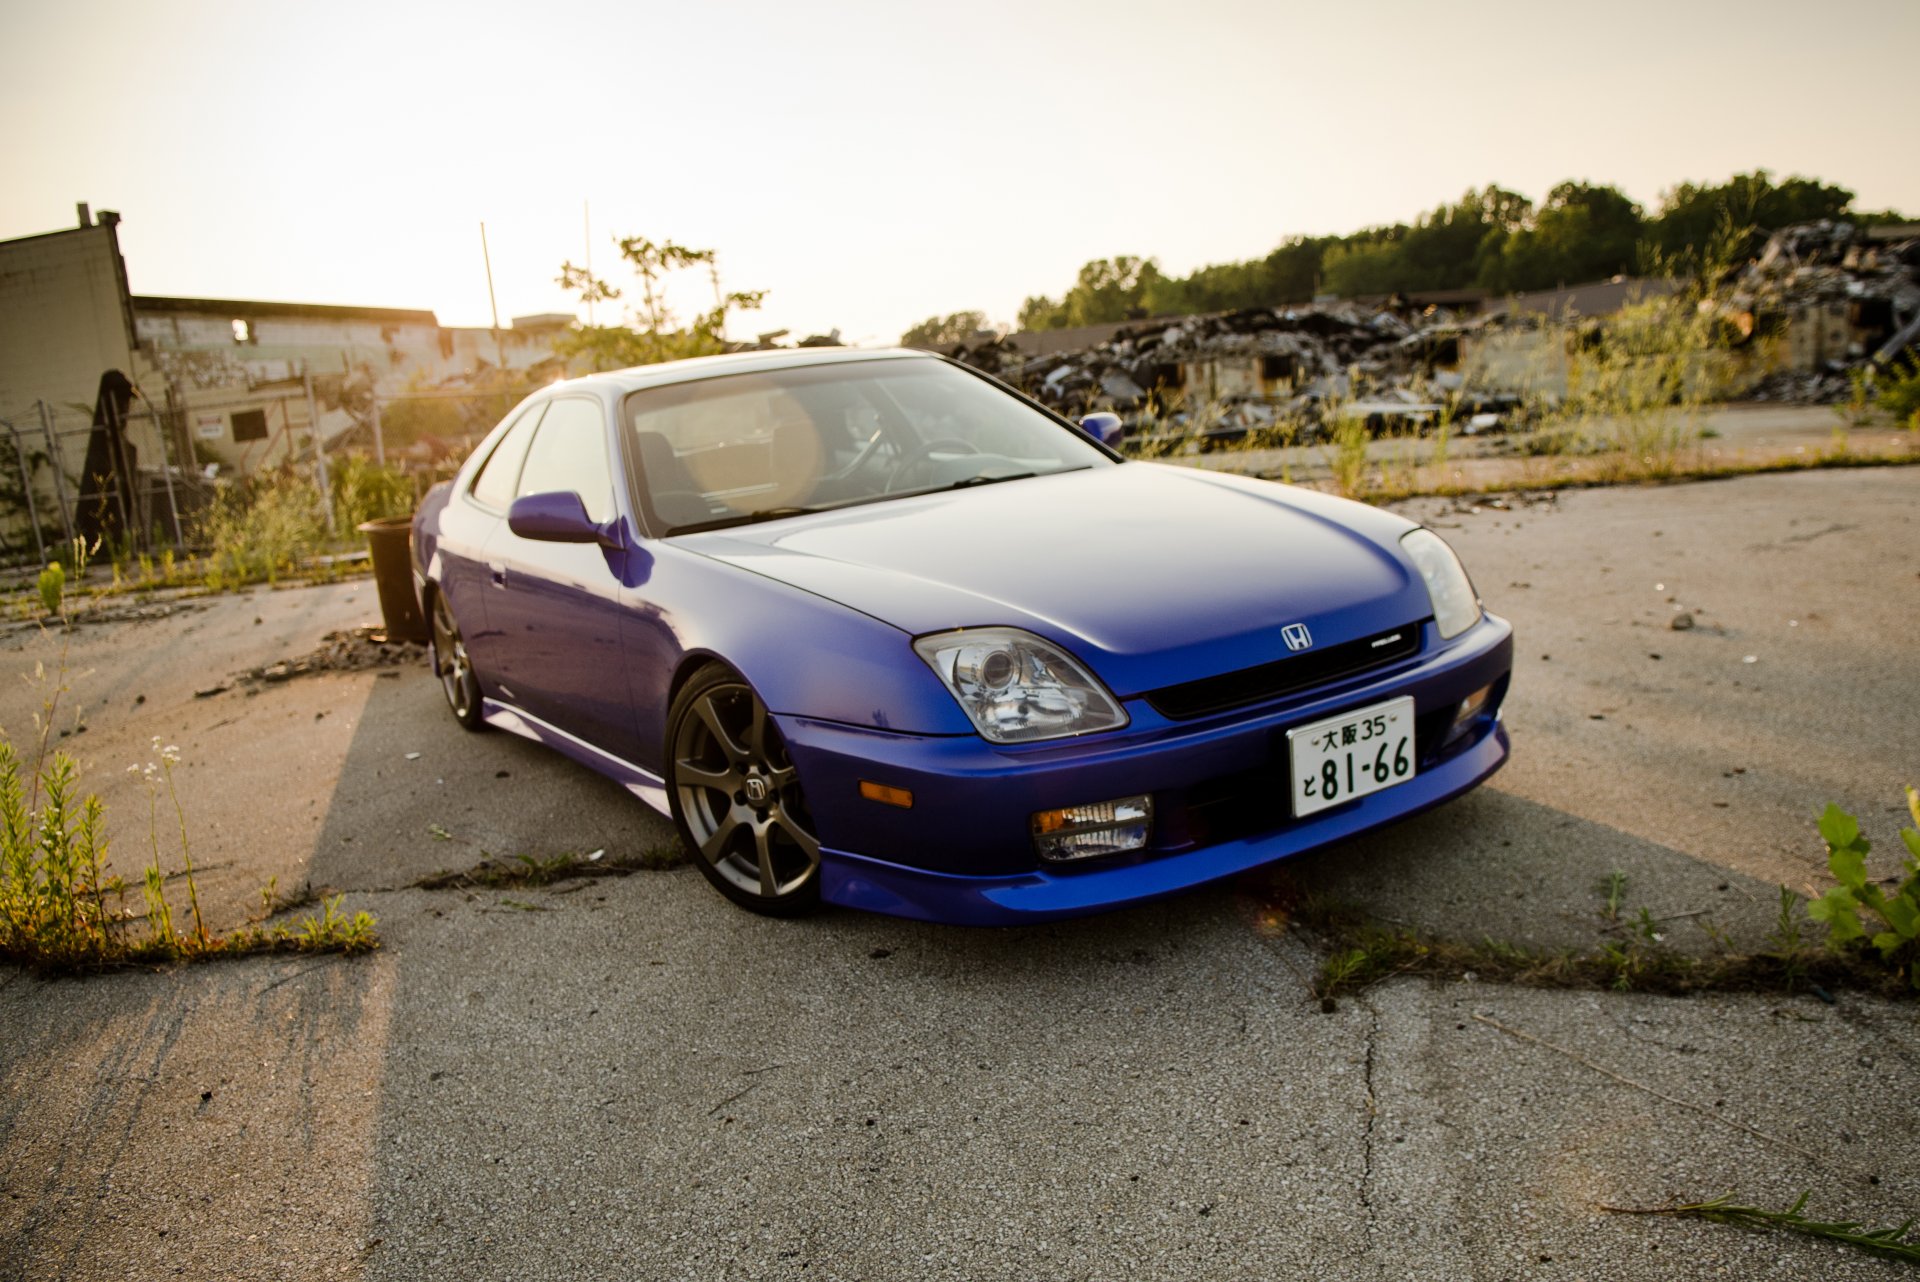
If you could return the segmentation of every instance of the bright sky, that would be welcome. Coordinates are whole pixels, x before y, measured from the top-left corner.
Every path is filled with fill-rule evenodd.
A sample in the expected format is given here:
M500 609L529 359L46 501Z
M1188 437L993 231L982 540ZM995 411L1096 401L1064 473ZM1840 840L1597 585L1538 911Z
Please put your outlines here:
M478 226L485 220L501 316L576 309L552 277L585 253L583 206L591 206L594 268L625 283L610 237L622 232L717 249L727 287L769 289L766 308L733 331L841 329L850 341L888 342L926 315L975 308L1009 322L1028 293L1060 294L1085 260L1124 253L1156 256L1167 271L1264 254L1285 237L1402 220L1490 180L1538 199L1565 177L1612 183L1651 208L1663 187L1762 167L1848 185L1866 206L1920 212L1912 126L1920 117L1920 4L1913 0L1662 0L1583 5L1372 0L1341 3L1091 0L920 4L907 0L415 4L342 0L313 4L12 0L0 7L0 45L10 52L0 86L0 239L73 226L75 201L122 212L121 243L134 293L430 308L447 324L486 325L489 308ZM712 296L703 280L676 296L692 307Z

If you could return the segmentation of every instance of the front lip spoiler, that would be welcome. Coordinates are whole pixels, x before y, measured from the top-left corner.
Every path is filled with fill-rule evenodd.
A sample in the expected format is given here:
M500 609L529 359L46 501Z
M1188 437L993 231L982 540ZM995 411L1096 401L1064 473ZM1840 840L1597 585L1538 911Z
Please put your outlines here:
M1199 887L1405 819L1465 793L1496 772L1507 761L1511 748L1505 725L1496 721L1469 747L1408 782L1314 816L1284 829L1125 866L1057 873L1041 870L993 876L969 876L909 867L834 849L822 850L822 898L837 905L932 922L988 926L1030 924L1100 912L1146 902Z

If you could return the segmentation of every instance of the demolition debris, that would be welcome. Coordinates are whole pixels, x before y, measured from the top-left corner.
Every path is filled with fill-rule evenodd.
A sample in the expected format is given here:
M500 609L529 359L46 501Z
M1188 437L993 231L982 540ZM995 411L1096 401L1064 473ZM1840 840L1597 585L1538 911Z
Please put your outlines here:
M1101 410L1121 414L1130 440L1196 438L1205 444L1275 427L1287 442L1325 440L1337 422L1362 419L1370 430L1427 430L1446 417L1460 434L1525 426L1529 407L1553 405L1557 391L1469 359L1476 345L1518 338L1545 357L1576 354L1604 316L1558 325L1517 309L1475 314L1390 300L1378 308L1340 301L1138 321L1083 350L1031 355L1012 337L987 337L949 349L949 355L1010 383L1069 418ZM1865 228L1845 222L1821 221L1778 230L1754 259L1721 281L1716 300L1744 372L1743 399L1830 402L1848 395L1850 371L1870 363L1883 365L1920 344L1920 228ZM1644 282L1649 298L1666 292L1655 282Z

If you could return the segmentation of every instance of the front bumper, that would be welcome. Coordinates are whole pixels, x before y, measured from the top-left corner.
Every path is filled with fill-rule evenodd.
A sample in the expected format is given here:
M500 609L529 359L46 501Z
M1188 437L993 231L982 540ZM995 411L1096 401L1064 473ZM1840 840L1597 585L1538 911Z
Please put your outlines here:
M1008 925L1091 913L1173 894L1359 834L1433 807L1474 787L1506 762L1510 741L1498 717L1511 666L1511 628L1488 615L1469 632L1444 645L1430 629L1419 655L1399 665L1257 707L1178 723L1161 718L1138 699L1127 702L1134 723L1121 732L1017 747L996 747L976 737L915 737L786 716L776 718L803 780L822 845L822 895L828 902L905 917L959 924ZM1413 780L1298 820L1290 816L1285 730L1350 709L1408 694L1415 698L1421 763ZM1148 850L1081 863L1044 864L1034 852L1029 825L1034 812L1144 793L1154 795L1155 827ZM1460 734L1447 739L1452 711L1471 691L1494 686L1494 698ZM859 797L862 779L912 792L912 809L885 806Z

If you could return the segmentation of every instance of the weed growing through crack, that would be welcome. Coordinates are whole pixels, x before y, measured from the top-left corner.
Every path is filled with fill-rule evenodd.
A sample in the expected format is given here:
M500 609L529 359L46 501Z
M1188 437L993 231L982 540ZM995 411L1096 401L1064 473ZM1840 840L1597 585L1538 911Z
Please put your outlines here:
M62 752L26 771L12 743L0 736L0 958L46 972L67 973L124 964L201 960L268 952L363 952L379 946L369 913L343 914L338 895L325 903L321 916L308 916L294 925L247 926L223 936L205 927L191 865L186 818L172 785L171 767L178 759L177 749L160 747L161 762L132 767L148 782L151 804L149 838L153 859L141 872L146 938L133 938L132 925L141 918L124 910L124 881L106 876L107 844L103 834L103 807L96 795L81 796L75 762ZM162 866L158 796L163 782L178 818L194 929L183 935L176 927ZM108 909L107 895L115 895L116 908ZM272 885L264 893L271 907Z
M1872 844L1862 835L1856 818L1830 804L1819 820L1819 829L1829 851L1829 868L1837 884L1807 906L1809 916L1828 925L1827 946L1841 955L1877 961L1896 975L1905 977L1913 990L1920 991L1920 790L1906 788L1906 801L1915 826L1899 833L1909 853L1904 863L1905 876L1890 895L1867 878L1865 861Z
M1758 1230L1782 1230L1853 1246L1869 1253L1908 1263L1920 1264L1920 1243L1909 1236L1915 1221L1910 1218L1898 1226L1875 1229L1866 1228L1861 1222L1851 1220L1819 1221L1803 1214L1811 1192L1803 1192L1793 1205L1782 1212L1735 1203L1730 1194L1707 1201L1648 1208L1602 1206L1598 1209L1617 1214L1654 1215L1700 1218Z
M1708 990L1781 991L1853 988L1893 995L1920 992L1920 790L1908 788L1905 796L1915 824L1899 834L1908 851L1903 876L1890 891L1868 879L1864 862L1872 847L1852 816L1831 805L1818 821L1836 885L1810 902L1783 885L1769 948L1752 954L1733 952L1724 934L1708 928L1714 954L1700 959L1671 949L1657 921L1644 906L1630 922L1621 923L1628 877L1617 869L1597 883L1602 919L1625 935L1604 940L1593 950L1540 951L1487 939L1475 944L1378 924L1352 906L1310 896L1296 899L1283 886L1278 893L1286 908L1276 916L1294 919L1327 942L1328 954L1313 985L1313 995L1327 1005L1336 997L1400 974L1479 979L1541 987L1583 987L1677 994ZM1827 926L1824 951L1809 943L1805 917Z
M1598 888L1603 900L1601 915L1604 920L1610 923L1617 921L1622 904L1628 879L1626 873L1615 869L1601 881Z

